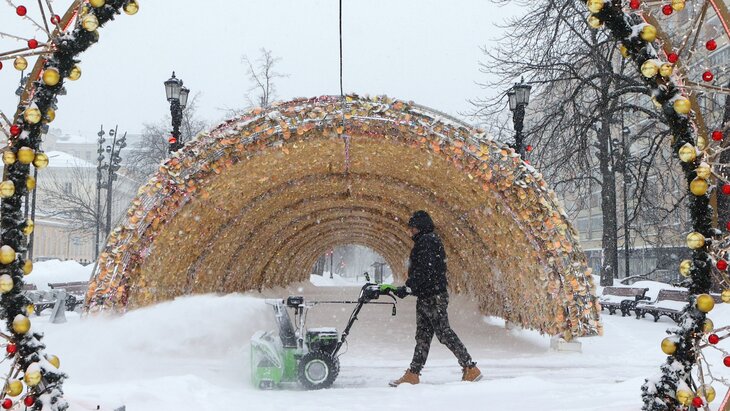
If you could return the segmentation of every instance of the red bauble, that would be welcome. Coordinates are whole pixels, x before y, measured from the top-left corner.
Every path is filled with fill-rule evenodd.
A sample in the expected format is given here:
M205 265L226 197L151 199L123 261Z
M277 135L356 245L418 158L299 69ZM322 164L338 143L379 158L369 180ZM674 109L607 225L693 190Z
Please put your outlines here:
M2 403L2 407L5 409L10 409L13 405L13 404L12 400L9 399L5 399Z
M706 46L707 50L712 51L714 51L717 47L717 42L713 39L706 42Z
M723 193L723 194L730 195L730 184L724 184L721 189Z
M526 147L526 151L529 152L531 152L533 150L533 146L531 145L527 145Z
M171 136L168 140L169 144L175 144L177 141L175 137L173 136Z
M712 132L711 136L714 141L720 141L723 139L723 135L722 131L716 130Z
M24 6L21 5L16 8L16 12L18 16L25 16L27 13L27 8Z
M59 24L60 22L60 16L56 15L53 15L50 20L51 23L54 24Z
M32 406L35 402L35 401L34 397L30 396L26 396L24 400L24 404L28 407Z
M679 58L679 57L676 53L672 52L673 53L669 53L667 57L669 62L673 64L677 62Z
M714 78L714 76L712 72L708 70L703 73L702 77L705 82L709 82L713 80Z
M723 362L726 367L730 367L730 356L726 356L728 357L724 357Z
M0 60L0 70L2 70L3 66L2 62Z
M716 334L710 334L708 337L708 342L711 344L717 344L720 340L719 336Z
M638 0L630 0L629 5L630 8L634 10L636 10L640 8L640 1Z
M663 14L668 16L672 14L673 13L673 9L671 5L667 4L662 7L662 10Z
M723 271L727 269L728 267L728 263L724 260L718 260L716 264L716 266L719 270Z
M9 354L15 354L17 351L17 345L12 343L11 343L6 346L6 352Z
M18 125L12 125L10 128L10 133L12 137L16 137L21 134L22 130L20 126Z
M699 397L694 397L692 401L692 405L696 408L698 408L702 406L703 404L703 402L701 398Z
M28 40L28 46L30 49L34 49L38 47L38 41L35 39L32 39Z

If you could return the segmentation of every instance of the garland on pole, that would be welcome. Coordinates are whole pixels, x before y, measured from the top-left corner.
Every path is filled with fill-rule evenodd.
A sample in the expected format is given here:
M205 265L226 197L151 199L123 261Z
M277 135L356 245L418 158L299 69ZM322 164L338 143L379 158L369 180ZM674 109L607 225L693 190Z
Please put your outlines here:
M29 318L33 310L32 302L21 293L23 277L31 272L33 264L25 259L27 236L33 231L33 222L23 216L22 207L23 197L35 188L35 182L30 173L30 164L40 169L48 165L48 158L40 149L44 125L54 119L56 97L63 90L64 77L74 81L80 77L77 56L99 40L97 29L115 17L123 7L126 14L135 14L139 8L135 0L90 0L75 2L64 21L53 13L49 1L47 5L51 14L50 22L57 27L53 34L46 28L49 38L42 51L34 53L40 55L39 63L41 70L31 81L21 99L15 119L5 134L9 135L9 144L2 154L5 170L3 180L0 184L1 209L0 224L0 313L6 322L8 334L1 334L7 341L6 350L12 365L6 381L0 406L5 409L28 408L34 410L66 410L69 404L63 399L62 384L66 375L58 369L60 363L57 357L45 355L42 334L32 330ZM28 50L37 48L39 43L32 38L28 43L28 48L0 54L6 58L15 58L14 67L22 71L28 66L25 57L34 54ZM20 5L15 8L18 15L26 19L27 7ZM74 17L76 23L69 27ZM45 25L45 13L41 5ZM39 27L44 28L32 20Z

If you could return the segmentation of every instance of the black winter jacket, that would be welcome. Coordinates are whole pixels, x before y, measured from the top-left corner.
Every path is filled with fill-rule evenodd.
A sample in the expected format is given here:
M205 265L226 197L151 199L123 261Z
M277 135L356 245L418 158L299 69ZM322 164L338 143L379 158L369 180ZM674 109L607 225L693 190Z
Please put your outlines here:
M431 230L423 230L412 237L415 243L410 255L410 262L406 284L411 289L411 293L418 297L430 297L441 293L447 291L446 264L446 257L443 245L438 235Z

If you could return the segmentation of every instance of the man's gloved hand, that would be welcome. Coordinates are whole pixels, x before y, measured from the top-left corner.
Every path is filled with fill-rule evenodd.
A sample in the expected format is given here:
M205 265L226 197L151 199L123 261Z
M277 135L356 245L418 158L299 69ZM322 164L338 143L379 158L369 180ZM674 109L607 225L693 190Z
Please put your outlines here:
M395 289L394 294L398 297L402 299L406 297L406 296L410 294L410 290L409 288L405 286L402 286Z

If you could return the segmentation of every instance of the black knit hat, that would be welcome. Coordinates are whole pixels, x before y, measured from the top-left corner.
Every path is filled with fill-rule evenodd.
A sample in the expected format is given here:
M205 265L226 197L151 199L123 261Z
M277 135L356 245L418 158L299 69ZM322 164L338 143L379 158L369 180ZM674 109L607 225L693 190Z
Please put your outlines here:
M430 232L434 230L434 224L429 214L426 211L420 210L414 213L408 222L408 226L416 228L422 232Z

